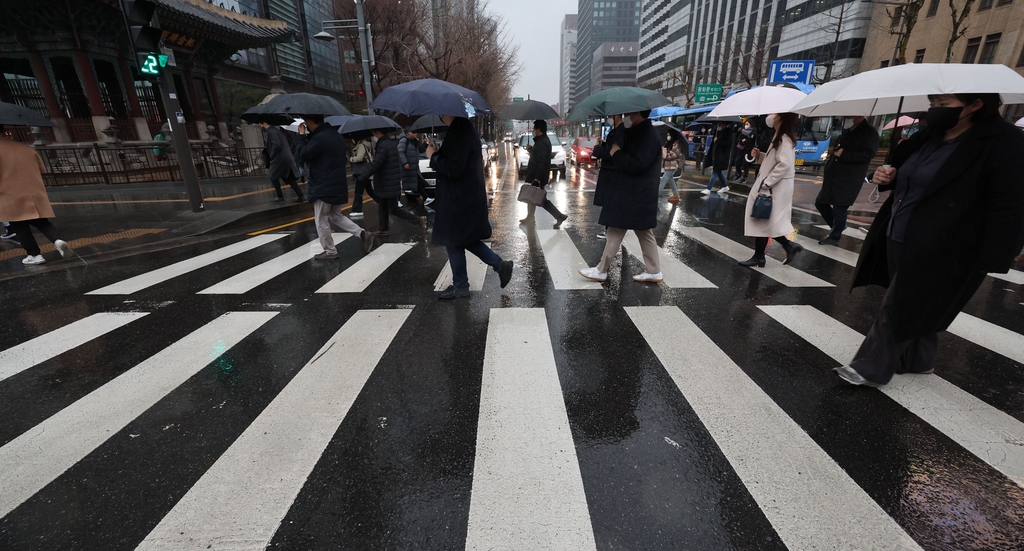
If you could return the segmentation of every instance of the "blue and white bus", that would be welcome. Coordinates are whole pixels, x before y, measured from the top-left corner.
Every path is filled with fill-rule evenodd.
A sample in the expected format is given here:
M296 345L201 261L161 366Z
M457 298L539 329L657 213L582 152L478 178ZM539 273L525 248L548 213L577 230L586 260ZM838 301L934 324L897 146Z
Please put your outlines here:
M795 152L795 166L822 166L827 158L830 144L833 125L831 117L809 118L801 117L797 124L797 136Z

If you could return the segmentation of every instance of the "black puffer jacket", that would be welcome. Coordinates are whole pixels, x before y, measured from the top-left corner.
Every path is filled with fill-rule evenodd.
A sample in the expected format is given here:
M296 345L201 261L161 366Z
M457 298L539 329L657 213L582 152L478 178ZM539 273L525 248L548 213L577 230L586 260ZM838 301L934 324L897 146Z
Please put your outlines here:
M398 143L398 152L403 171L402 180L403 188L407 191L417 191L419 183L418 181L419 171L419 140L407 134L403 134ZM410 165L408 169L404 168L406 164Z
M386 135L377 141L373 160L359 177L363 182L374 176L373 189L375 195L382 198L397 198L401 195L402 172L403 172L396 142Z
M346 141L337 131L337 127L325 123L320 125L307 136L297 136L295 145L297 161L308 165L308 176L309 184L307 197L310 204L319 199L331 205L342 205L348 203L348 192L346 172L346 163L348 152Z

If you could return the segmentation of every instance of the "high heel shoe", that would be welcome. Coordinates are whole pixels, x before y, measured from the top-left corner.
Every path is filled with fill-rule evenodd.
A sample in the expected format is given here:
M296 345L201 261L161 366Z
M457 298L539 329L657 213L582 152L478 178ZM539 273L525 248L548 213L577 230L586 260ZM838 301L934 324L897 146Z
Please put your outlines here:
M789 245L786 249L787 256L783 264L786 265L790 264L797 254L805 249L799 243L791 242L790 241Z
M760 257L754 256L749 259L745 261L739 261L737 265L751 267L755 266L763 268L766 264L766 260L764 256Z

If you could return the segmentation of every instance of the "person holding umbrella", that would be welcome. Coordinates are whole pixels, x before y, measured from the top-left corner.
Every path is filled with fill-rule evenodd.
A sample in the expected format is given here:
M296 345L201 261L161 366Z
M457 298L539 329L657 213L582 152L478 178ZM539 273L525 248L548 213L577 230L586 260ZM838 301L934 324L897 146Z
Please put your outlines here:
M526 173L525 180L528 184L544 189L549 182L551 170L550 165L552 154L552 146L547 134L547 124L545 120L535 120L533 126L534 142L530 152L530 157ZM543 207L555 220L554 229L559 229L568 216L559 211L550 200L545 197ZM536 206L529 202L527 218L519 221L524 224L533 224Z
M722 196L730 190L725 173L729 168L730 156L733 147L731 141L727 123L719 122L713 137L709 137L710 142L708 155L705 159L705 167L710 159L712 174L708 186L700 192L705 195L710 194L717 180L721 182L722 187L718 191Z
M297 183L299 171L294 159L290 141L281 128L264 121L259 124L264 128L266 135L265 149L267 157L268 178L273 184L276 194L274 201L284 201L281 183L283 179L297 195L295 202L300 203L305 201L303 194Z
M750 259L737 263L742 266L764 267L766 263L765 252L770 238L774 238L784 247L787 257L783 264L789 264L798 252L803 250L802 246L787 239L786 235L794 231L791 221L795 171L795 129L798 116L794 113L773 114L766 115L765 123L776 130L767 152L762 152L757 148L752 149L751 156L760 163L759 171L748 195L745 210L745 222L744 235L755 238L754 254ZM753 218L752 213L755 200L762 194L770 196L772 201L769 218Z
M866 237L854 274L853 287L875 284L887 287L880 311L850 365L834 368L843 380L853 385L878 386L887 384L895 373L933 373L937 348L937 333L947 328L978 289L988 273L1007 273L1024 241L1024 175L1011 160L1024 151L1024 134L999 117L1000 95L993 93L928 95L927 128L906 139L893 153L888 163L874 171L873 182L892 192L877 214Z
M831 156L826 163L823 173L823 185L815 201L815 206L831 229L830 234L818 242L823 245L838 245L841 236L847 225L846 221L849 207L855 202L861 190L870 162L874 157L879 147L879 133L861 116L847 117L844 123L845 131L836 143Z
M611 155L611 149L616 146L621 150L624 146L624 132L621 115L614 115L607 118L606 124L611 127L604 141L599 138L593 150L593 157L601 160L600 168L595 186L593 202L595 206L604 206L615 175L615 163ZM607 238L607 225L597 236L599 238Z
M323 251L313 257L318 260L335 260L339 258L331 232L331 224L361 239L364 254L372 248L373 236L342 214L341 207L349 200L346 172L347 148L345 140L337 131L336 127L324 122L324 115L305 115L305 123L299 125L296 145L297 161L309 167L308 201L313 204L315 224Z
M384 236L389 235L389 221L391 215L418 225L425 235L427 221L426 216L418 216L399 206L399 198L402 192L403 168L397 143L380 129L373 129L372 134L377 140L374 158L356 178L365 185L370 178L374 176L373 197L378 206L378 229L373 235Z

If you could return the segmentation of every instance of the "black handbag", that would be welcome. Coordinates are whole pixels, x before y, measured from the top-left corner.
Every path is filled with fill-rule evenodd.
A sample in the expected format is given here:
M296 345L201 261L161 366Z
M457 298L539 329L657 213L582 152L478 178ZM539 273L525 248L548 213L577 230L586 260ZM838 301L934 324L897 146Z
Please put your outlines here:
M764 195L760 193L765 184L764 184L763 180L758 189L758 194L755 198L752 207L750 217L757 219L769 219L771 215L773 201L771 194L771 187L768 188L768 195Z

